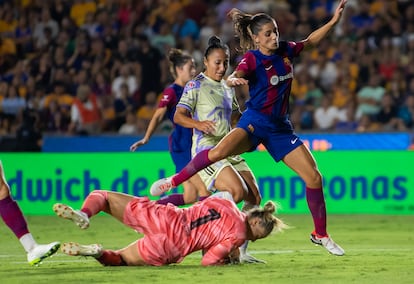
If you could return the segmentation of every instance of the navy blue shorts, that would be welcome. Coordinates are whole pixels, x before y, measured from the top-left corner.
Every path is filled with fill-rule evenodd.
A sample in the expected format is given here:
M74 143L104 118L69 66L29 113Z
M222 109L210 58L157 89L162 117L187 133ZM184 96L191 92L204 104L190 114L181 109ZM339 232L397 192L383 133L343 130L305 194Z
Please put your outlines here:
M192 143L192 129L185 128L178 126L176 126L173 131L169 137L169 148L170 154L174 163L176 167L176 174L180 171L190 162L192 157L191 153Z
M304 144L294 132L288 117L281 118L277 120L271 120L269 116L263 114L252 110L246 110L238 122L237 127L245 130L249 134L249 139L253 145L252 151L256 149L259 144L263 144L276 162L282 160L285 156L296 148Z

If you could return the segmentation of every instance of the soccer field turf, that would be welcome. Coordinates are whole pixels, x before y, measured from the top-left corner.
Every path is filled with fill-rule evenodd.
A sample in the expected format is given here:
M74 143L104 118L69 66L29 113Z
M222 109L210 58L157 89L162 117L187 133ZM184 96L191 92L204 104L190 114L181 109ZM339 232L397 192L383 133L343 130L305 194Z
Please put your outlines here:
M104 267L91 258L67 256L59 252L53 258L47 259L38 267L30 267L26 261L26 255L18 241L3 223L0 223L0 284L15 283L147 283L263 283L373 283L377 284L384 283L414 283L414 216L342 215L329 215L329 230L334 239L346 250L346 255L342 257L331 256L322 248L311 244L308 238L311 228L311 215L281 215L280 217L293 228L250 244L249 249L254 256L267 261L267 264L248 264L218 267L203 267L199 266L201 254L197 252L187 257L181 264L162 267ZM100 243L106 248L118 249L130 243L138 237L136 233L108 216L102 215L92 218L90 228L82 231L69 221L60 219L54 216L31 216L27 218L31 231L40 244L57 240L63 242L73 241L87 244Z

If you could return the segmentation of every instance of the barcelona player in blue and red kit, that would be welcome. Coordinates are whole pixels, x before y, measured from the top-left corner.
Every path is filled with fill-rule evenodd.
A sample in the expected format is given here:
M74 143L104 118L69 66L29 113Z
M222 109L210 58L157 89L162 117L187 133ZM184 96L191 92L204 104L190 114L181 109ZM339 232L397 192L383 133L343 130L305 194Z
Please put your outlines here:
M269 152L277 162L279 161L294 149L303 144L293 132L293 127L289 119L289 98L293 74L293 67L291 61L295 57L303 50L304 44L291 42L279 42L279 46L275 54L269 55L265 55L259 50L249 50L243 57L236 70L236 74L244 74L244 78L249 81L249 88L250 98L246 103L247 109L243 115L237 126L244 129L247 133L251 133L249 139L253 149L263 142Z
M246 104L247 108L243 114L236 128L228 134L212 149L199 152L186 167L175 176L160 180L154 183L151 188L151 192L166 191L181 183L205 167L228 156L240 154L244 152L253 150L259 143L263 144L276 162L282 161L300 176L304 180L306 187L306 198L314 223L314 229L310 236L312 242L324 247L331 253L335 255L344 255L344 250L334 242L327 232L327 222L325 201L322 186L322 176L311 153L294 132L288 115L289 111L288 103L290 94L293 74L292 60L303 50L316 45L321 41L340 19L347 0L341 0L338 5L331 19L324 25L310 34L306 39L299 42L279 41L279 31L275 20L267 14L261 13L253 15L246 14L236 9L232 9L229 14L232 19L235 30L240 39L240 46L246 52L235 71L227 80L227 84L232 87L249 84L250 99Z

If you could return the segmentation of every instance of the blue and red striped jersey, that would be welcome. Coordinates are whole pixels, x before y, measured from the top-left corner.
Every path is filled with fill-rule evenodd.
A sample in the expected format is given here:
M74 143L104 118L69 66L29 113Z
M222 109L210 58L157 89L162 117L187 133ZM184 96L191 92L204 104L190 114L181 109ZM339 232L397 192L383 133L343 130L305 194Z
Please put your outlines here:
M293 67L292 62L293 58L298 56L305 46L302 42L291 42L281 41L278 48L275 53L269 56L263 54L258 50L249 50L243 57L235 70L245 73L244 78L249 80L249 89L250 97L246 104L247 108L257 111L268 116L273 120L279 120L286 117L289 112L289 99L293 76Z
M174 83L164 89L158 108L167 107L167 111L166 115L173 124L174 125L174 129L169 138L169 142L170 152L191 151L192 139L192 129L183 127L174 123L173 119L176 110L176 106L180 99L183 93L184 87Z

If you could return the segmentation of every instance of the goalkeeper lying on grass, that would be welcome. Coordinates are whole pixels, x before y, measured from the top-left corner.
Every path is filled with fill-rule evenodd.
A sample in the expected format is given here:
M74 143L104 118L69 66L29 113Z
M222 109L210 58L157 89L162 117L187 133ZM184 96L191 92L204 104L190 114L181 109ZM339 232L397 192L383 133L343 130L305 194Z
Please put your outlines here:
M111 215L126 225L143 234L144 236L121 250L105 250L99 244L83 245L71 242L62 245L62 251L68 255L79 256L93 256L102 264L108 266L134 266L149 265L158 266L181 262L184 257L195 251L203 250L202 265L219 265L238 262L239 254L238 248L247 240L254 240L267 237L275 229L279 231L286 227L284 223L273 215L276 209L275 203L268 201L263 208L256 208L244 213L240 211L232 201L216 197L211 197L188 208L180 208L170 205L159 205L145 197L138 197L110 191L100 190L95 190L89 194L80 210L75 210L65 204L55 204L53 209L58 216L72 221L82 229L88 228L90 218L102 211Z

